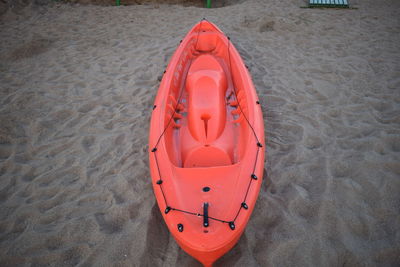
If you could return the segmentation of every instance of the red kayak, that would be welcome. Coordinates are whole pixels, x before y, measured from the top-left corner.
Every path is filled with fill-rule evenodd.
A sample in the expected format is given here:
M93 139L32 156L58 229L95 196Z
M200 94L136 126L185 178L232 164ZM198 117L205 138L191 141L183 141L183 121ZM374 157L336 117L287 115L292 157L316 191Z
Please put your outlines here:
M206 266L210 266L237 243L246 226L255 205L262 182L265 150L263 118L257 95L250 76L238 52L222 31L209 21L203 20L193 27L182 41L172 57L161 82L154 104L150 127L149 142L150 151L149 155L153 189L160 209L167 226L179 245L188 253Z

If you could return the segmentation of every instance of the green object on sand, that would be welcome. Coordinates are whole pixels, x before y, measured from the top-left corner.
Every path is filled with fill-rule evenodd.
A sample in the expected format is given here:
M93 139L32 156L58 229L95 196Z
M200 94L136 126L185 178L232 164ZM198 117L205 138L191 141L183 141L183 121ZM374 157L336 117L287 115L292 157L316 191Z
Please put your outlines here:
M348 0L309 0L309 7L325 7L342 8L349 8L349 5Z
M206 0L206 6L207 8L211 8L211 0Z
M116 6L120 6L120 0L116 0Z

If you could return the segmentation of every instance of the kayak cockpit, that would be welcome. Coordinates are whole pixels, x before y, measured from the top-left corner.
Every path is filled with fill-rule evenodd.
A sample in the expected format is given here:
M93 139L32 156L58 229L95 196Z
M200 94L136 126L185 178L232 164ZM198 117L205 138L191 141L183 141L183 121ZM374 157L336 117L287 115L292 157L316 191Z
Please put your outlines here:
M182 84L182 94L178 105L179 109L175 113L173 122L176 127L169 127L166 132L166 145L170 159L176 166L185 168L210 167L225 166L234 164L239 162L240 158L237 144L242 140L243 132L248 130L240 128L239 123L234 123L238 116L237 111L237 106L229 104L236 102L233 86L226 63L220 58L208 53L204 53L193 59L188 67L186 72L185 83Z
M195 139L205 145L208 145L217 139L222 133L224 129L226 121L226 109L225 96L227 88L227 83L225 74L221 66L213 56L209 55L201 55L193 61L188 74L186 82L186 89L188 93L188 125L190 132Z
M201 55L194 60L189 70L186 82L186 90L188 94L188 126L189 132L194 139L184 145L190 147L189 149L182 148L186 151L183 160L183 167L201 167L222 166L232 164L232 156L223 148L213 145L213 144L224 132L226 121L226 105L225 98L227 87L227 81L226 76L222 67L214 57L210 55ZM195 142L199 143L193 147L190 143Z
M233 165L240 162L244 155L249 136L249 128L241 113L248 113L247 106L248 97L240 75L231 76L236 69L231 69L231 65L236 66L235 59L229 56L228 40L220 33L205 23L202 30L192 34L188 42L183 45L181 56L175 65L175 69L170 69L173 73L167 101L164 124L166 128L165 133L165 145L171 163L177 167L186 168L203 168Z

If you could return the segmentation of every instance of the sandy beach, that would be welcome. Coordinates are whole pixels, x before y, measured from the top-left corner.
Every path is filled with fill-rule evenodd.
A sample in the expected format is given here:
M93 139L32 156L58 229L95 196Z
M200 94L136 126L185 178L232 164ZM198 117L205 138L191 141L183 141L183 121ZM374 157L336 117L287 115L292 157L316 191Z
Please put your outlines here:
M7 1L0 2L0 107L0 266L201 266L178 246L164 224L153 194L148 164L148 131L152 107L162 74L179 42L193 25L204 17L218 25L231 39L249 68L263 108L267 149L265 168L267 172L255 209L245 232L237 245L217 262L214 266L400 266L400 1L352 0L352 9L308 9L304 0L232 0L219 2L220 8L207 9L196 6L152 2L140 5L116 6L69 4L36 0L34 5L21 0L8 8Z

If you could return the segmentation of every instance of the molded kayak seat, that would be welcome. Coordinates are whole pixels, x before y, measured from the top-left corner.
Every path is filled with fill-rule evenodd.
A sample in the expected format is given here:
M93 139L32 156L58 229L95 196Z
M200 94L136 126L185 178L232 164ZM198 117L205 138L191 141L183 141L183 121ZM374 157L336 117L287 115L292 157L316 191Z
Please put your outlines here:
M200 142L200 145L191 149L184 160L184 167L205 167L229 165L232 164L231 158L227 152L220 148L209 145L218 138L222 133L225 127L226 119L226 111L225 96L227 87L227 83L224 71L218 61L212 55L201 55L192 64L189 70L186 85L188 93L188 124L190 132L193 138Z
M225 151L217 147L207 146L200 146L192 149L188 154L185 160L184 165L185 168L212 167L231 165L232 163L229 154Z
M202 55L195 60L190 67L186 83L186 87L188 92L188 124L190 132L196 140L204 144L209 144L220 136L224 129L226 121L226 113L225 96L227 85L225 74L221 66L213 56L209 55Z

